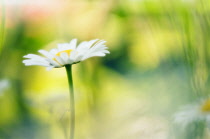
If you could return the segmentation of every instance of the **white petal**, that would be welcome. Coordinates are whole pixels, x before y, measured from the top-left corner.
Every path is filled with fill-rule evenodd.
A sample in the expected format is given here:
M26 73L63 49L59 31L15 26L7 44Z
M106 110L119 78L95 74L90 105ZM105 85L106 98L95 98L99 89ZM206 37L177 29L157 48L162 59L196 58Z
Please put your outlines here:
M69 49L71 49L75 50L76 49L77 39L72 39L69 44Z
M24 63L26 66L30 66L35 65L42 66L46 67L50 65L46 65L46 64L35 61L24 61Z
M30 60L39 61L43 63L49 64L50 63L45 60L47 59L40 56L32 54L27 54L29 55L24 56L24 58L29 58Z
M43 50L39 50L38 52L42 54L47 57L47 58L52 59L54 58L52 54L47 51Z
M41 59L39 58L43 59L44 59L44 58L38 55L33 54L29 54L22 57L27 58L38 58Z
M59 51L56 49L51 49L50 52L54 57Z
M78 46L76 50L79 51L84 50L82 49L87 48L88 49L87 45L88 47L88 42L81 42Z
M59 56L55 56L55 58L59 64L63 66L64 64L65 66L65 63L61 57Z
M64 52L60 54L60 56L64 62L64 64L69 64L68 61L69 57L67 53L65 52Z
M99 41L92 47L97 46L101 46L105 43L107 42L103 40L101 40Z
M105 49L107 49L107 47L104 47L106 46L102 44L106 42L107 41L100 40L102 41L97 42L94 46L89 49L87 53L86 52L84 57L82 58L85 59L88 57L90 56L88 55L94 55L96 53L109 53L109 51Z
M82 55L77 55L74 61L75 62L83 61L82 60L82 59L84 55L80 54Z
M50 59L45 59L49 62L51 62L49 63L55 67L61 67L61 66L57 61Z
M94 52L100 50L102 50L108 48L103 46L106 46L102 44L104 43L107 42L102 40L98 42L92 47L91 46L91 50L89 51Z
M51 64L47 61L43 61L42 59L42 61L34 59L25 59L27 60L23 60L24 65L25 64L28 64L32 62L33 64L33 62L43 64L41 65L49 66Z
M108 47L100 46L96 46L96 47L91 49L91 51L96 52L97 51L106 50L107 48Z
M92 44L99 40L100 39L96 39L88 41L91 45Z
M102 46L103 47L105 42L107 41L100 40L99 42L98 40L97 44L96 42L92 48L93 49L95 49Z
M88 55L86 55L86 56L82 58L82 62L83 61L89 58L94 57L96 56L101 57L105 56L106 54L99 52L95 52L97 53L92 53Z
M93 44L97 41L99 40L97 39L89 41L88 42L86 41L80 43L77 48L77 51L85 51L91 48L92 45L93 47Z
M93 53L89 55L90 57L97 56L105 56L105 54L100 52L95 52L97 53Z
M101 52L104 53L109 54L111 53L107 50L102 50Z
M95 39L88 42L88 47L91 48L89 47L94 46L94 42L95 43L100 39Z
M75 60L78 53L75 49L74 51L71 52L68 62L70 63L77 62Z

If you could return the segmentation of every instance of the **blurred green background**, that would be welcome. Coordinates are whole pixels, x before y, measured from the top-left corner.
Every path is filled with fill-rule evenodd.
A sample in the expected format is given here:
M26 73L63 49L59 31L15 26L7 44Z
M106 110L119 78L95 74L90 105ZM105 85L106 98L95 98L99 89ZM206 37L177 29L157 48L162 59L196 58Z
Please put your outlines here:
M172 116L180 106L190 103L199 98L207 97L209 93L210 44L210 1L206 0L26 0L1 0L0 19L0 139L65 139L69 133L69 101L68 84L64 67L47 71L43 67L35 66L27 67L22 64L23 56L29 53L36 53L40 49L50 50L52 48L57 47L57 43L69 42L72 38L77 38L80 42L97 38L106 40L110 54L102 58L94 57L73 66L73 76L75 84L76 116L76 128L75 139L181 139L186 137L174 129ZM207 133L204 138L210 138Z

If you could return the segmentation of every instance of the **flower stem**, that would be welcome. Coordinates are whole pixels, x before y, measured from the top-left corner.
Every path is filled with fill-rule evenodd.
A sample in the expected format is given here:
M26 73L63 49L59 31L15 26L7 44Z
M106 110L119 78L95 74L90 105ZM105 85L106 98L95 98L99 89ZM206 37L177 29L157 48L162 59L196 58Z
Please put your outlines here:
M69 86L70 96L70 139L74 139L75 122L75 109L74 94L73 84L72 73L72 65L67 65L65 66L66 70L68 79Z

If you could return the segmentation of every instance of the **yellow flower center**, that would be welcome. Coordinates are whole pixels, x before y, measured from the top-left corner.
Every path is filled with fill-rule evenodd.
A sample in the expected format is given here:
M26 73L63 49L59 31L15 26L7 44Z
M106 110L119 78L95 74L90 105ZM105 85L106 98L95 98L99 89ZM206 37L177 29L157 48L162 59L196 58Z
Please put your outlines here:
M61 51L56 54L56 56L60 56L62 52L63 54L64 52L68 54L69 56L71 54L72 50L73 49L71 49L67 50ZM61 65L56 59L57 58L53 58L54 61L56 61Z
M209 99L205 101L201 107L201 111L204 112L210 112L210 99Z
M63 53L66 52L69 56L72 51L70 48L69 50L67 50L61 51L56 54L56 56L60 56L62 52Z

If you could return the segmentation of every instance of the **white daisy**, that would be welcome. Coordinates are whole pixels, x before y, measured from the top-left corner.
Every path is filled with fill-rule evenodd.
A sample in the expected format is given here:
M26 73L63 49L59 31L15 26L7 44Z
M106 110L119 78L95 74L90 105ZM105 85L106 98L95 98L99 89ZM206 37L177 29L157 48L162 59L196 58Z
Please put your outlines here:
M198 103L190 105L184 106L181 111L177 112L174 116L174 122L177 124L181 125L182 128L185 128L192 123L198 121L196 122L201 121L206 122L206 125L209 126L210 124L210 99L206 99L206 100L201 101Z
M105 55L110 53L107 49L106 45L103 43L107 42L102 40L97 39L88 41L81 42L77 47L77 39L74 39L69 42L71 43L66 43L58 44L58 48L51 49L49 52L44 50L37 51L46 57L38 56L40 55L31 54L25 55L24 58L29 58L25 60L23 60L23 63L27 66L37 65L47 67L47 70L49 70L53 68L58 68L62 67L66 65L75 64L79 62L83 61L91 57L100 56L100 57L105 56Z

